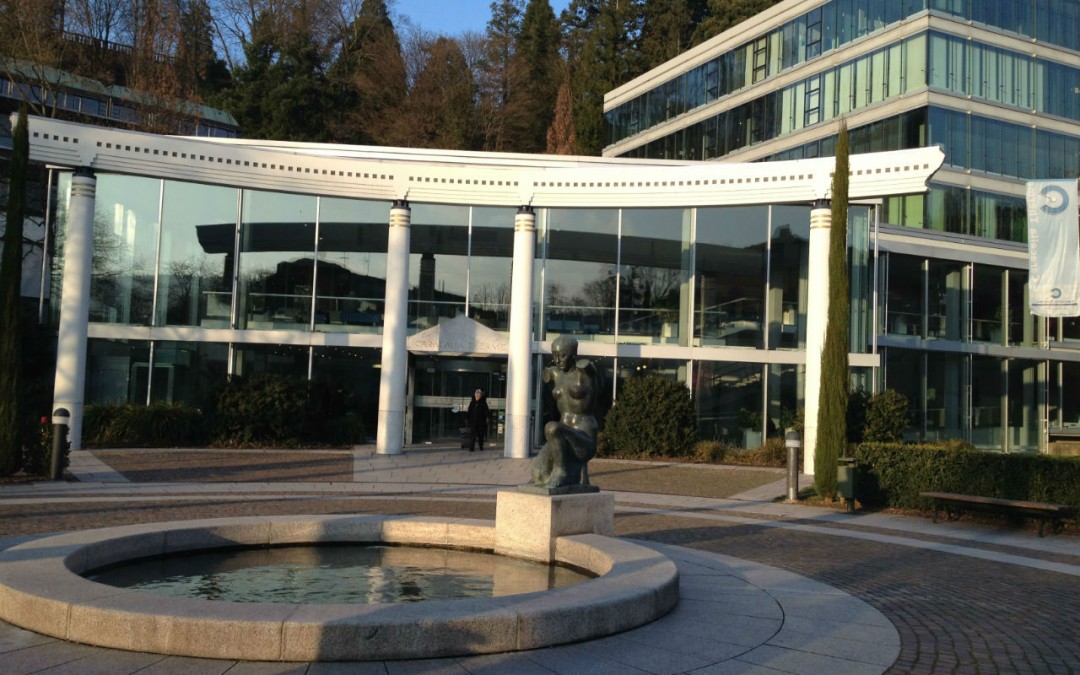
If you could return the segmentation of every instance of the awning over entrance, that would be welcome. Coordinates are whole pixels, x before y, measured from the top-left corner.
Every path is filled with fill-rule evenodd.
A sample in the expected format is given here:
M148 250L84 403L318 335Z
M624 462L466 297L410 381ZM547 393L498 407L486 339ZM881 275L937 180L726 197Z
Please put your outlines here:
M409 337L407 341L407 349L412 353L438 353L444 355L508 355L508 339L506 335L493 330L463 315L459 315L451 319Z

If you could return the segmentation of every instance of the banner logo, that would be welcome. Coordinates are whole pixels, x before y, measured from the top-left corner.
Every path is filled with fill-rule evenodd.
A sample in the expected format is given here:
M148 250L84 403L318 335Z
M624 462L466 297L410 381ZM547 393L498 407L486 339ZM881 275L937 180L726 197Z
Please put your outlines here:
M1040 208L1046 213L1052 215L1060 214L1066 210L1069 204L1069 200L1066 191L1057 185L1046 185L1040 192L1047 202Z

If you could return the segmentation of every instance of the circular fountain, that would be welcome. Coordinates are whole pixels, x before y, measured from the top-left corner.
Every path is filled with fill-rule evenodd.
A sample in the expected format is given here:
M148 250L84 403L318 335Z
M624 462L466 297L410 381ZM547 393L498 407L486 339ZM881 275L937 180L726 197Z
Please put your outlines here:
M249 517L137 525L62 534L34 540L0 553L0 620L47 635L103 647L197 657L248 660L317 661L426 658L515 651L593 639L637 627L663 616L677 604L678 574L673 561L650 549L600 534L551 534L548 561L585 570L597 577L565 588L513 595L400 604L288 604L257 602L225 602L172 597L114 587L83 578L84 572L134 559L220 548L338 543L389 543L518 554L498 540L521 536L518 532L497 533L495 523L477 520L363 515ZM544 559L526 552L520 557Z

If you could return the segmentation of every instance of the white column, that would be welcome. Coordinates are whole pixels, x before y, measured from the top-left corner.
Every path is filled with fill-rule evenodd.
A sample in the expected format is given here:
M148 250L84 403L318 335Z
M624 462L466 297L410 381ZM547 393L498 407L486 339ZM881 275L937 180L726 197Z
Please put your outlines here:
M64 245L64 261L57 350L57 362L55 375L53 412L63 407L70 413L70 430L69 437L72 450L80 450L84 402L90 296L91 268L96 191L96 178L90 169L83 167L76 170L72 179Z
M403 449L408 357L407 353L408 289L411 211L406 201L396 201L390 212L387 257L378 423L376 454L394 455L401 454Z
M828 201L816 202L811 212L809 246L806 346L806 363L803 447L803 473L814 475L814 466L821 379L821 359L825 338L829 297L829 253L831 226L831 210Z
M535 214L531 207L524 206L519 208L515 221L507 379L506 406L507 411L504 456L511 458L528 458L530 449L529 426L531 369L532 361L532 288L536 233Z

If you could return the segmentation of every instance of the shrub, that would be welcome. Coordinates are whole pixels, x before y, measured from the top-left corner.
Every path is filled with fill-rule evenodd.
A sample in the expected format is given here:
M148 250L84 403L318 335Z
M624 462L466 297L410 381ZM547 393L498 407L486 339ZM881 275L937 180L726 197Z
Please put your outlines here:
M248 378L234 377L225 388L218 400L214 439L215 444L230 446L272 445L295 445L300 443L307 421L309 391L305 380L274 375L258 374Z
M200 410L183 403L158 403L143 406L129 404L119 405L88 405L84 411L82 440L85 447L179 447L204 445L208 437L206 425Z
M278 375L260 374L247 379L235 377L221 390L216 407L213 440L217 446L265 446L276 447L301 445L350 444L361 442L364 437L364 426L359 416L347 409L347 394L318 381L312 382Z
M728 445L719 441L712 440L698 441L693 447L692 455L697 461L713 463L719 463L724 462L733 449Z
M1033 454L1001 454L972 450L970 444L952 441L947 447L943 445L916 445L893 443L862 443L854 451L859 467L857 486L858 497L864 504L914 509L930 507L918 496L921 491L953 492L981 496L1066 504L1080 507L1080 459Z
M690 456L697 438L696 427L696 416L688 388L683 384L651 376L628 379L620 385L618 398L605 419L604 435L613 455L624 458L661 456L684 457Z
M759 447L740 452L736 451L729 454L725 463L753 466L778 467L786 466L786 448L783 437L770 437Z
M887 389L867 399L865 413L865 427L862 439L867 442L900 442L903 438L903 432L910 426L911 414L908 400L904 395L893 389Z
M27 441L24 445L22 465L24 473L33 476L48 476L51 468L52 444L52 428L51 417L41 417L32 434L27 436ZM70 459L70 448L68 443L63 443L59 467L61 474L68 467Z

